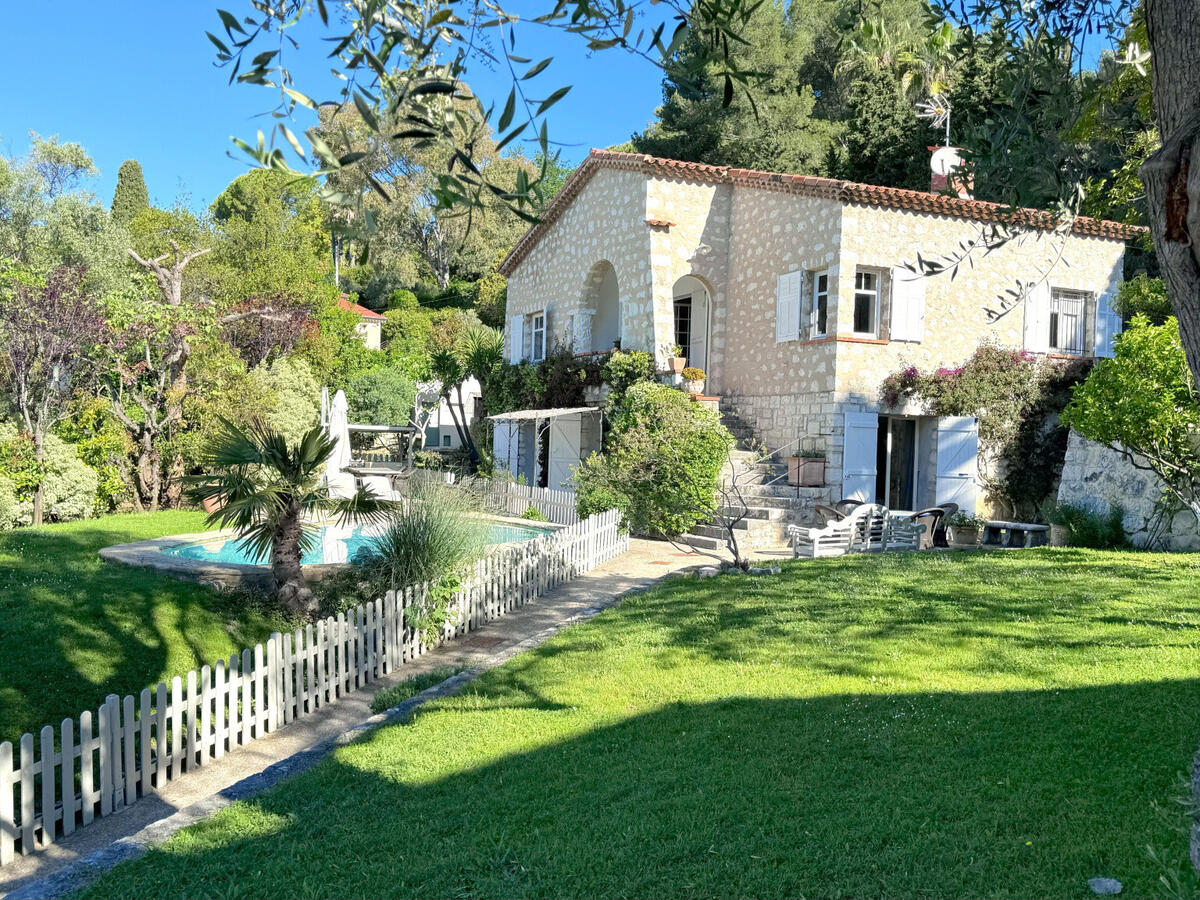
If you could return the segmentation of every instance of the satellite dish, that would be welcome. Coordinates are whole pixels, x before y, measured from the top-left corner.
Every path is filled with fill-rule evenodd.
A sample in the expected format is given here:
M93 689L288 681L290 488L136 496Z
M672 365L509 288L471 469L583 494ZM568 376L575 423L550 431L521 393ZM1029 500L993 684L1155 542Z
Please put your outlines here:
M949 176L962 165L963 160L957 148L946 146L937 148L933 153L931 159L931 170L935 175Z

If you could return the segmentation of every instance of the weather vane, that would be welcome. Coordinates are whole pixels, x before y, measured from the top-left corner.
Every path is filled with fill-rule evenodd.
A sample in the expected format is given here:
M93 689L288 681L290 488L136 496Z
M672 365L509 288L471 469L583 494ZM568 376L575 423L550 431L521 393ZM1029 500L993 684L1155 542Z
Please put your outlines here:
M936 94L929 100L917 103L917 117L930 120L933 127L945 126L945 146L951 146L950 131L950 122L951 106L947 98L940 94Z

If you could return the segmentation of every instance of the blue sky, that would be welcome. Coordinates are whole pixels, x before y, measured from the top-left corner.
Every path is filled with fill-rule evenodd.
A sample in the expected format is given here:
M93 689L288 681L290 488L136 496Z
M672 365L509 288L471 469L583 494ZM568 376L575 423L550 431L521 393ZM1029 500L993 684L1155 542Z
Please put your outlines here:
M34 3L4 4L4 37L0 44L0 83L7 87L0 108L0 154L19 155L28 148L30 130L84 144L102 172L91 187L104 203L110 201L119 164L130 157L141 161L152 202L167 206L182 196L193 209L207 205L227 183L247 168L230 144L230 135L249 139L266 121L255 117L274 103L266 88L227 84L227 72L213 67L214 50L203 32L219 28L215 2L203 0L67 0L49 7ZM660 99L660 72L647 62L609 51L589 59L578 39L531 28L519 33L516 52L534 59L554 55L556 61L535 82L547 93L560 85L573 84L572 92L551 112L550 138L567 144L563 157L578 162L590 147L621 143L650 120ZM316 83L332 94L336 89L319 40L302 41L302 87ZM510 83L503 76L475 66L469 79L481 96L505 98ZM245 0L223 0L224 6L237 14Z

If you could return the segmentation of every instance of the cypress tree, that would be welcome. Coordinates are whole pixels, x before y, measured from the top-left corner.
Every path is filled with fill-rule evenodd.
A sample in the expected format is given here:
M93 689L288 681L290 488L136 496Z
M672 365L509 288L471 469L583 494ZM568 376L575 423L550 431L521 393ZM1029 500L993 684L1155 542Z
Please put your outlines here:
M135 160L125 160L119 168L117 182L110 210L110 214L114 222L125 225L143 210L149 207L148 194L140 164Z

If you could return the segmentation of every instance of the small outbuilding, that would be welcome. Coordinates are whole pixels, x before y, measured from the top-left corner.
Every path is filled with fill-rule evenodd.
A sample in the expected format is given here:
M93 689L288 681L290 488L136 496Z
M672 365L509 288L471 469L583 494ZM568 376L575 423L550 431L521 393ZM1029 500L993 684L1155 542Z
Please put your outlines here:
M593 407L521 410L491 416L494 426L493 443L494 465L497 471L507 471L515 478L524 478L528 485L560 489L573 487L573 469L590 455L601 451L602 437L601 409Z

